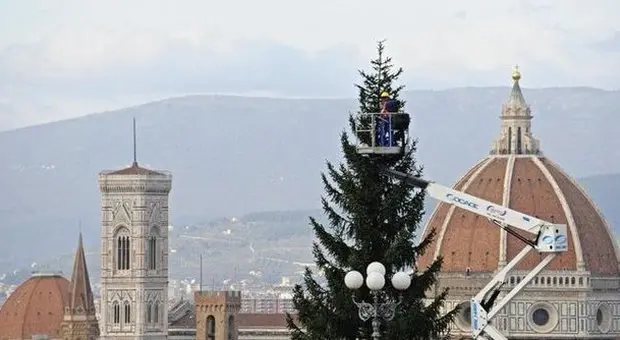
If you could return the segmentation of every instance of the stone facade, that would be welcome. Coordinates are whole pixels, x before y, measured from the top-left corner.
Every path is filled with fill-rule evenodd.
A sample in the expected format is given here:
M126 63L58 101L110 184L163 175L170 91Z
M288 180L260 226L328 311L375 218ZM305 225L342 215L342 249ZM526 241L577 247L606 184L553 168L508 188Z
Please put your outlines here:
M160 340L167 339L168 319L167 301L168 287L168 205L172 179L171 174L142 168L135 162L132 166L123 170L101 173L99 179L100 188L102 196L101 262L101 314L100 327L102 340L111 339L141 339Z
M493 321L494 326L510 339L548 339L567 338L590 339L620 339L620 279L592 279L588 273L580 272L567 272L545 271L540 274L505 307L498 314ZM492 278L490 274L473 274L468 277L454 274L441 274L439 288L450 287L450 293L446 308L450 309L459 306L460 311L450 333L459 338L467 338L470 334L470 313L469 300ZM528 273L515 271L508 279L498 299L499 300Z

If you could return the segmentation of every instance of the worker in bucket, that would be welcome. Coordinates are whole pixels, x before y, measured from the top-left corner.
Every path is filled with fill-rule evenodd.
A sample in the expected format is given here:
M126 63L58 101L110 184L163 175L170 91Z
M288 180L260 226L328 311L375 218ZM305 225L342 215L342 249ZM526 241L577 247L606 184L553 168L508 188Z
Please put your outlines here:
M387 92L382 92L380 96L380 101L381 113L378 124L378 135L379 145L387 147L392 146L396 146L396 140L394 137L390 122L390 114L398 112L399 106L399 101L391 98L390 94Z

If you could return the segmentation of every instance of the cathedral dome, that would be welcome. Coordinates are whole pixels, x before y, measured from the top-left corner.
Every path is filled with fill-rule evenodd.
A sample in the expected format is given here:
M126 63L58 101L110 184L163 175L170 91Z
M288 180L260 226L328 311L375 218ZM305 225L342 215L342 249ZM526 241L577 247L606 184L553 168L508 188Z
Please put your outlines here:
M565 271L588 271L593 276L618 276L620 271L617 246L610 228L595 204L572 178L550 160L540 155L491 155L476 164L453 188L553 223L566 224L569 238L569 250L552 261L546 269ZM443 256L442 273L492 273L516 256L526 244L507 234L492 222L485 218L464 210L444 204L439 204L429 221L426 233L433 229L436 233L433 242L419 261L419 266L426 267L437 256ZM532 251L515 269L520 270L531 270L540 262L541 256Z
M56 338L60 336L60 330L64 315L64 307L69 304L69 281L61 276L54 274L35 274L12 293L0 310L0 340L17 339L29 339L36 335L47 335L51 338Z
M470 194L553 223L566 224L569 238L569 250L553 260L546 270L589 272L590 276L605 277L620 275L620 253L611 229L595 204L578 184L557 165L541 153L539 142L532 134L531 127L532 115L519 86L520 74L517 70L513 76L514 85L502 113L502 128L500 136L493 144L491 153L472 168L454 185L454 189ZM434 240L417 264L423 269L439 256L443 257L442 273L492 273L512 259L524 248L525 244L487 219L459 208L440 203L429 220L425 233L435 230ZM532 252L514 269L526 271L533 269L541 260L541 255Z

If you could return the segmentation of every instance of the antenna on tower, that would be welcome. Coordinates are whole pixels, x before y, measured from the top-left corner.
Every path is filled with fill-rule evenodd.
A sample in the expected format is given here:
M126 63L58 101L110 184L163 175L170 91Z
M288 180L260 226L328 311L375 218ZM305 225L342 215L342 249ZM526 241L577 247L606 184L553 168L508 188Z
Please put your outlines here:
M199 291L202 291L203 287L203 256L204 255L200 254L200 286Z
M133 165L137 165L137 150L136 131L136 120L134 116L133 119Z

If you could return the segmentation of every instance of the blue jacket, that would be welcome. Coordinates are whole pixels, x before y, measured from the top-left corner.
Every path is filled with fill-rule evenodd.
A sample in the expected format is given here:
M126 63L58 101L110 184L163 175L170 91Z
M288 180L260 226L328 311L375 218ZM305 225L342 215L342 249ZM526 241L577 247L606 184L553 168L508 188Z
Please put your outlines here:
M400 101L393 99L391 99L387 101L385 105L387 112L394 113L399 111L401 105Z

